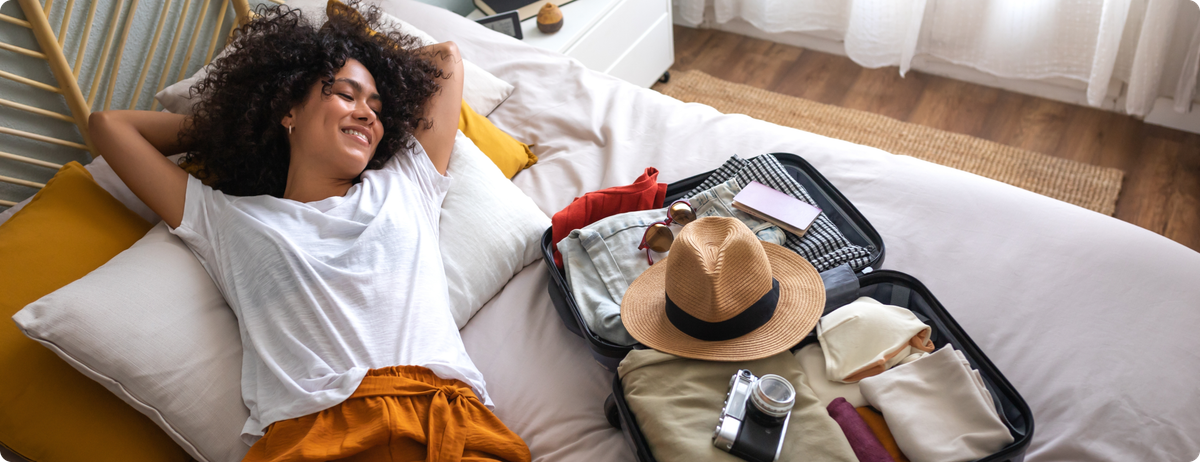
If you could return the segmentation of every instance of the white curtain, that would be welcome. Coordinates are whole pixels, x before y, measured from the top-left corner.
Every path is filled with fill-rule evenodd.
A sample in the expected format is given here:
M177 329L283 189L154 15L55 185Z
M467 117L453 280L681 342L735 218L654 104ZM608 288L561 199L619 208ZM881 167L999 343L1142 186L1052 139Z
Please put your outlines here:
M864 67L898 66L902 75L908 71L915 55L927 55L1009 79L1041 79L1057 77L1080 81L1087 85L1087 101L1100 107L1113 82L1125 83L1125 112L1143 117L1149 112L1159 94L1164 65L1181 8L1198 8L1192 0L676 0L680 23L697 26L704 22L706 8L712 7L713 19L720 24L738 18L767 33L829 31L842 36L847 56ZM1174 93L1176 111L1188 111L1196 89L1197 72L1200 68L1200 26L1188 33L1191 38Z
M1196 93L1198 71L1200 71L1200 27L1196 27L1188 46L1188 54L1185 59L1181 73L1174 94L1174 109L1180 113L1189 112Z

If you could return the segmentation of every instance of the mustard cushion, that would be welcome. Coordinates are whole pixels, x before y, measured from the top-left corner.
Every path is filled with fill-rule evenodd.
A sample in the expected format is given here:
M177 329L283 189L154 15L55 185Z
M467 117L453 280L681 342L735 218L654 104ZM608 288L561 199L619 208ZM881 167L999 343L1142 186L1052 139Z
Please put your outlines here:
M538 160L527 145L516 140L491 123L488 119L471 109L467 103L463 101L460 113L459 128L469 139L499 167L506 177L511 178L520 171L533 165Z
M187 461L190 457L154 423L95 382L75 370L49 350L21 334L14 322L0 322L0 421L0 443L29 460L41 462L110 461ZM8 318L27 305L94 270L141 238L152 226L102 189L80 163L72 162L64 166L28 204L0 227L0 314Z

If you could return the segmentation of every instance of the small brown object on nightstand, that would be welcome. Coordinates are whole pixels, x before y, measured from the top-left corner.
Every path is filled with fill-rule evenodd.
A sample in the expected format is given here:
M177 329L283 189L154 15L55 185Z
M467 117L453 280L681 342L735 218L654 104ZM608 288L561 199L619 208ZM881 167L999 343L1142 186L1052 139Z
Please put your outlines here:
M537 26L540 31L547 34L556 32L562 28L563 22L563 16L561 10L551 2L547 2L540 9L537 16Z

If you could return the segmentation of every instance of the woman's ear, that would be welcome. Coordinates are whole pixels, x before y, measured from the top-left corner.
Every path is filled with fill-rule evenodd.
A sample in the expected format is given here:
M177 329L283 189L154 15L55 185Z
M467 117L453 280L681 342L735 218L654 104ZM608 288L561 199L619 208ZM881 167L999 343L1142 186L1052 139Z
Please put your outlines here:
M295 118L294 113L290 111L290 112L281 119L281 124L284 128L290 132L292 128L295 124Z

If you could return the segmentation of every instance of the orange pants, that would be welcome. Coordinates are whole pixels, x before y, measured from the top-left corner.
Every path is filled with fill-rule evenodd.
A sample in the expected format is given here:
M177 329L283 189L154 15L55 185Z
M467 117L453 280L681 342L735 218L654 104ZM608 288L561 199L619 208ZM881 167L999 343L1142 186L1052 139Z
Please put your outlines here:
M242 462L281 461L489 461L529 462L531 456L526 444L479 401L470 387L460 381L440 378L422 366L397 366L370 370L355 392L345 401L334 407L312 414L271 424L264 435L250 450Z

